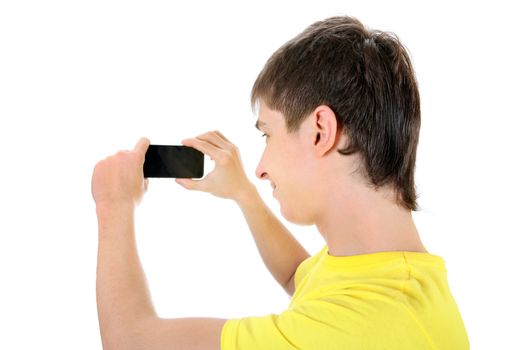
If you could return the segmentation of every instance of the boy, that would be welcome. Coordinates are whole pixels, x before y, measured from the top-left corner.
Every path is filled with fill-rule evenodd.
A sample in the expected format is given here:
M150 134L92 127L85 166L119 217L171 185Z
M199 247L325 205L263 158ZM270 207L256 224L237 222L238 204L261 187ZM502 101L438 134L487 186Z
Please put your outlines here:
M154 311L135 246L133 227L133 214L148 186L142 175L142 166L149 141L141 138L132 152L120 152L96 165L91 184L99 221L99 250L97 274L97 300L102 341L107 349L223 349L469 349L469 341L458 309L448 287L444 259L426 252L410 213L417 208L414 171L420 123L419 93L408 54L395 35L366 29L356 18L340 16L315 23L273 53L252 88L252 104L258 111L257 127L267 138L267 144L256 171L257 177L270 182L284 218L296 224L316 226L327 244L312 258L270 211L246 176L237 147L217 130L181 142L206 154L215 162L215 168L202 180L177 179L177 183L191 190L199 190L236 201L244 215L264 262L274 277L292 298L288 309L279 314L237 319L189 318L160 319Z

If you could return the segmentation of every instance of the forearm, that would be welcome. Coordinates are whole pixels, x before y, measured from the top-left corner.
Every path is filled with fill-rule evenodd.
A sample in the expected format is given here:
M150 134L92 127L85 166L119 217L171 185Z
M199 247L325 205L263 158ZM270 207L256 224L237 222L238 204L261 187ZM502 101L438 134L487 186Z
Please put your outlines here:
M278 219L267 206L262 199L254 185L251 189L246 191L237 201L237 203L243 212L246 221L251 231L257 246L259 252L265 264L276 280L280 284L284 287L296 270L300 263L310 256L304 248Z
M100 329L103 343L109 340L114 341L131 336L141 328L137 327L142 321L156 316L151 299L146 280L137 251L134 228L134 208L133 203L97 207L99 237L96 288L97 305Z

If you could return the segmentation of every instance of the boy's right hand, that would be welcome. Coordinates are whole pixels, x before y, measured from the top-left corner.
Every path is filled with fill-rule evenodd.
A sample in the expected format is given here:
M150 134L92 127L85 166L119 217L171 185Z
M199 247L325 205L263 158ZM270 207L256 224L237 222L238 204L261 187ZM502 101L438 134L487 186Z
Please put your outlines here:
M218 131L211 131L193 138L186 139L182 141L182 145L194 148L209 156L215 163L215 168L202 179L198 180L184 179L174 179L177 183L190 190L196 190L208 192L218 197L231 199L236 201L254 186L248 179L245 173L241 159L239 149Z

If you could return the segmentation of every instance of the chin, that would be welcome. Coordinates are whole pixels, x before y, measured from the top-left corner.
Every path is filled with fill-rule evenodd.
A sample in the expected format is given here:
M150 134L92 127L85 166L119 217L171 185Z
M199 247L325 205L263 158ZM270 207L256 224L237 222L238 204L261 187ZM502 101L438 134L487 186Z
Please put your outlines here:
M302 210L296 206L293 211L281 204L280 209L281 214L283 218L284 218L291 223L302 226L309 226L315 224L311 218L307 215L305 215L304 211L300 211Z

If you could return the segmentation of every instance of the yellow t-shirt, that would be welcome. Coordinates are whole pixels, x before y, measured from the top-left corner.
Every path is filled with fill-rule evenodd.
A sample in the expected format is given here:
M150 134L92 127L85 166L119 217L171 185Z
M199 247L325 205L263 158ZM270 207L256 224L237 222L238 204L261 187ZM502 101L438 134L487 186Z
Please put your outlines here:
M374 349L460 350L469 349L469 342L462 318L448 286L445 264L442 258L433 254L410 252L386 252L340 257L330 255L326 244L320 252L302 262L296 272L294 279L296 289L288 308L280 314L270 314L265 316L230 319L224 325L221 336L221 350L277 350Z

